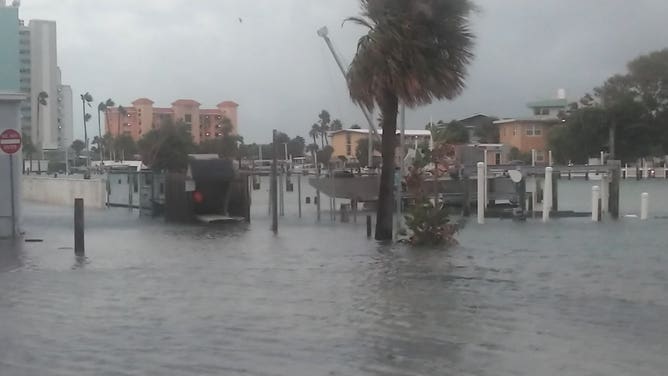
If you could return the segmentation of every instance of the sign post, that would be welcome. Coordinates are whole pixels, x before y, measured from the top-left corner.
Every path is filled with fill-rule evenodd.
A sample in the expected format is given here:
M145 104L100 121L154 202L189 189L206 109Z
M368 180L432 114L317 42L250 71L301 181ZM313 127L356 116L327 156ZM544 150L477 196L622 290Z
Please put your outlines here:
M8 129L0 133L0 149L3 153L8 154L10 167L10 178L11 212L12 234L12 238L16 237L16 217L14 179L14 171L13 154L17 153L21 148L22 141L20 133L13 129Z

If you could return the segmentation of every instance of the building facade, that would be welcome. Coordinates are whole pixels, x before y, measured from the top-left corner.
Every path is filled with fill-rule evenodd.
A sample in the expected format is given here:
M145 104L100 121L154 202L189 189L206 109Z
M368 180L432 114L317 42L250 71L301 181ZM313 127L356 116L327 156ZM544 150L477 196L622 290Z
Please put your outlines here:
M63 150L71 145L74 140L73 120L73 95L72 88L68 85L59 85L57 91L57 100L58 112L57 116L58 132L58 141L59 149Z
M4 0L0 0L0 90L9 91L18 91L20 87L20 79L19 72L20 68L18 31L19 27L18 14L18 8L5 5Z
M528 107L535 114L531 117L498 120L493 123L499 127L500 142L510 148L514 148L521 153L530 153L535 150L537 163L547 163L549 146L548 143L550 129L561 122L559 114L567 109L568 103L564 94L560 91L561 98L529 103Z
M200 103L191 99L180 99L172 103L170 107L154 107L154 102L147 98L141 98L132 102L131 106L126 107L122 106L109 108L105 116L105 131L115 137L119 135L130 135L136 142L151 130L159 128L166 121L176 122L181 121L185 123L193 137L193 141L197 143L222 137L225 119L229 119L233 129L232 134L238 134L238 104L232 101L225 101L220 103L214 108L210 109L202 108Z
M22 20L19 27L20 81L20 89L27 97L21 106L22 131L30 136L36 146L44 150L62 150L70 145L72 141L73 125L73 110L71 98L71 89L69 89L69 102L63 92L67 94L68 90L62 83L61 72L57 62L57 30L55 21L41 20L32 20L26 25ZM38 95L43 92L47 94L46 105L39 105Z
M356 161L357 147L360 140L368 140L369 130L361 129L343 129L345 130L335 131L329 133L330 144L334 150L332 156L335 159L343 157L350 161ZM405 130L405 144L410 147L425 143L429 144L431 141L431 132L427 130ZM374 155L380 156L380 152L374 152ZM382 130L379 129L379 134L382 134Z

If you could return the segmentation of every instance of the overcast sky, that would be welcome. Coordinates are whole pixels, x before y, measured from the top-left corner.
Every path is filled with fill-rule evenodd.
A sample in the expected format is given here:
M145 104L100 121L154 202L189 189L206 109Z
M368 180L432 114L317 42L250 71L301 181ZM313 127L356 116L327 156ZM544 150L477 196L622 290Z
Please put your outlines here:
M248 142L268 142L273 128L304 137L320 110L326 109L347 126L355 123L364 124L362 114L350 101L344 81L323 41L315 33L320 26L329 25L331 38L346 61L351 61L357 40L363 30L351 24L341 27L342 20L359 12L358 0L114 0L23 0L20 13L22 19L52 19L58 23L58 57L64 82L72 85L75 96L89 90L98 102L109 97L124 105L139 97L149 97L159 106L167 106L178 98L194 98L206 106L213 106L223 100L233 100L239 103L240 132ZM430 120L450 120L481 113L503 117L528 115L525 102L555 96L558 88L565 88L570 99L576 99L615 73L624 71L626 63L638 55L667 47L665 23L668 18L668 0L475 0L480 10L473 18L472 29L476 36L475 59L470 68L466 92L454 102L445 101L408 111L407 128L421 129ZM75 137L83 133L79 119L75 124Z

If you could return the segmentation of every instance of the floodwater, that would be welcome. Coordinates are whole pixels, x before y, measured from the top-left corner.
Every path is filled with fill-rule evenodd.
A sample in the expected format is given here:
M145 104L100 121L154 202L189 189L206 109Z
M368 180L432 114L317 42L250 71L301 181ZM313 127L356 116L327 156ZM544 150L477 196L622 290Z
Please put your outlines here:
M126 209L86 212L87 259L76 259L73 254L71 209L27 204L25 221L26 237L42 243L0 244L0 376L93 375L532 375L665 375L668 367L668 252L666 242L668 181L622 184L622 213L638 213L641 192L651 192L651 219L645 223L632 218L595 224L585 219L564 219L549 223L494 220L485 225L468 224L458 236L461 245L448 250L412 249L403 245L381 245L366 238L364 225L332 223L327 212L316 225L314 205L304 205L302 219L297 218L296 193L286 194L286 213L276 237L269 230L265 187L256 193L252 224L217 227L167 225L158 220L140 219ZM561 208L587 211L591 182L560 182Z

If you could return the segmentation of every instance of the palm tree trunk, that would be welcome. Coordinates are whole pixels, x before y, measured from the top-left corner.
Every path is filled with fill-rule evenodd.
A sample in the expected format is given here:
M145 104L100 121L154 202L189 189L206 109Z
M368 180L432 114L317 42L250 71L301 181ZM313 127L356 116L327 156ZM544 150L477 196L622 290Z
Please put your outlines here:
M38 174L41 175L41 160L43 157L42 144L40 140L40 134L39 136L40 126L40 109L41 105L38 100L37 109L37 145L39 145L38 168ZM31 173L32 171L32 164L31 166Z
M100 111L98 111L98 146L100 158L100 163L102 163L103 159L103 148L102 143L101 124L101 120Z
M37 131L39 130L39 125L40 109L40 105L38 101L37 110L37 117L36 121ZM30 168L30 173L32 173L32 157L31 155ZM41 166L39 166L40 165L40 161L38 159L38 171L39 170ZM38 136L36 141L39 142L39 136Z
M394 93L387 91L383 97L382 103L379 103L380 109L382 116L382 127L383 131L381 148L382 152L382 166L378 201L375 240L391 240L393 236L394 189L395 161L396 137L396 129L398 110L398 98Z
M611 160L615 160L616 158L616 149L615 145L616 141L616 120L613 116L609 130L609 159Z

